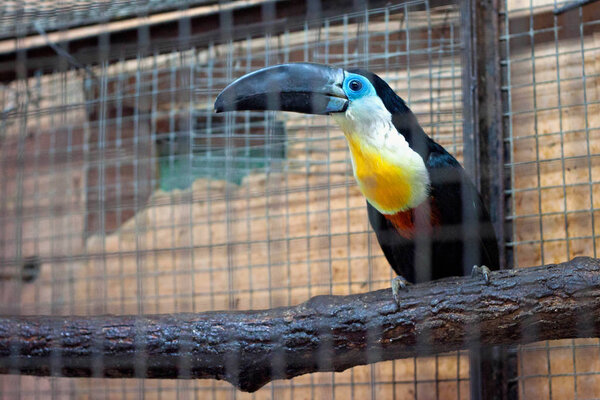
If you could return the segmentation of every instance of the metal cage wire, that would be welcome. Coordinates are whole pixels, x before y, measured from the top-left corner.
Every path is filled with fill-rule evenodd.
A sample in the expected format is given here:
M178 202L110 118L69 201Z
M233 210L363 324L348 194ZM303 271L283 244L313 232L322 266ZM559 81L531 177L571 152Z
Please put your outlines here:
M354 184L346 144L340 131L325 117L242 112L223 117L213 114L212 104L218 91L235 78L262 66L291 61L310 61L370 69L380 75L409 103L426 132L461 160L462 154L462 48L458 5L416 0L400 4L322 16L319 2L313 1L307 21L275 30L268 7L246 38L231 38L226 30L239 28L225 6L221 17L227 29L212 36L193 36L181 22L177 41L190 49L144 53L151 40L142 34L136 46L125 50L121 61L92 65L85 54L73 57L86 68L70 67L68 57L50 74L39 73L0 86L0 181L0 265L5 279L0 280L1 314L47 314L156 313L273 307L298 303L318 294L346 294L387 287L392 274L368 225L363 199ZM557 17L551 13L558 3L531 0L528 5L507 1L500 15L503 110L508 158L505 171L512 181L506 193L512 239L507 245L517 267L562 261L578 254L596 255L595 136L599 128L599 54L598 18L584 6ZM0 392L6 397L92 396L97 397L165 396L283 398L468 398L468 356L463 352L357 367L342 373L320 373L272 383L253 395L239 393L226 383L207 381L124 380L0 377ZM519 348L519 395L523 398L599 398L598 340L546 342ZM63 4L62 16L41 3L26 12L8 1L1 14L0 35L18 35L17 47L26 45L26 35L48 31L46 41L84 22L106 26L111 19L173 11L188 12L209 2L191 1L176 3L136 1L137 11L131 13L117 1ZM25 258L33 256L40 262L39 275L32 283L19 279Z
M363 199L355 188L344 138L328 118L244 112L225 117L213 115L212 104L218 91L235 78L260 67L286 61L309 61L373 69L404 95L426 130L459 157L462 149L460 32L456 5L431 8L428 1L413 1L402 4L317 18L279 33L269 33L269 23L263 22L264 33L239 40L197 40L191 50L137 57L131 60L32 77L3 87L2 107L7 113L2 166L17 165L21 168L3 168L2 219L3 268L19 269L21 258L35 253L41 261L41 273L34 285L12 280L4 281L2 313L49 313L54 314L147 313L271 307L298 303L318 294L345 294L388 286L392 274L368 226ZM468 391L468 360L463 353L359 367L341 374L323 373L273 383L251 397L317 397L360 398L371 396L436 396L462 398ZM127 396L131 394L247 397L221 382L111 381L3 377L1 390L8 395L58 395Z
M504 114L506 141L510 149L506 167L512 182L506 193L510 201L507 216L512 225L512 241L506 244L513 253L515 267L554 263L580 255L597 256L597 159L598 153L597 140L600 124L597 117L600 97L598 91L599 24L597 4L582 5L564 13L552 13L564 5L556 2L531 1L527 3L507 2L501 14L502 30L500 37L501 61L503 69ZM599 348L597 339L544 342L521 347L519 354L519 394L521 398L574 399L598 398Z

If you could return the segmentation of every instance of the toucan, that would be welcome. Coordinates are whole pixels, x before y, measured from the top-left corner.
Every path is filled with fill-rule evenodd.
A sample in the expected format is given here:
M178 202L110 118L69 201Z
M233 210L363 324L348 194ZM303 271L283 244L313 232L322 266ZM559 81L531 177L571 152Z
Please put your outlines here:
M263 68L239 78L225 88L215 100L215 112L242 110L278 110L312 114L330 115L341 128L348 143L353 171L358 187L366 199L369 219L385 257L398 276L392 280L393 297L398 304L401 300L400 291L406 289L408 284L429 281L451 276L478 275L489 283L489 271L499 269L499 250L492 223L478 191L458 161L446 150L427 135L403 99L398 96L383 79L371 72L360 69L345 70L337 67L311 63L290 63ZM502 358L498 348L479 348L475 343L470 354L471 372L471 398L496 398L499 393L485 393L480 381L485 370L494 379Z
M359 69L346 70L336 67L312 63L292 63L266 67L241 77L226 87L215 100L215 112L242 110L278 110L312 114L331 115L343 131L349 147L353 171L358 187L366 199L369 220L384 254L390 265L399 276L392 281L393 297L399 302L399 293L407 284L429 281L451 276L480 275L488 282L490 270L498 269L499 264L497 240L488 213L476 188L458 161L447 151L426 134L403 99L398 96L383 79L371 72Z

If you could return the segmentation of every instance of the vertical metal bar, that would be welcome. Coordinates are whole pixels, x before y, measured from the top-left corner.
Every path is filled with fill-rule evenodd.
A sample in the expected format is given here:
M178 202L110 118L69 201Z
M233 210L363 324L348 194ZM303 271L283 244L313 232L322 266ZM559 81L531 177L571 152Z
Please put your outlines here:
M344 14L342 18L343 34L342 33L343 52L342 59L343 65L346 69L349 61L349 19L348 14ZM350 235L346 237L347 243L347 250L348 286L349 294L352 293L352 282L351 241ZM350 215L349 211L350 207L350 188L347 184L345 193L346 201L345 205L346 209L346 226L347 232L350 232ZM352 369L350 373L350 400L355 400L355 390L356 386L354 369ZM345 152L345 159L346 165L350 165L350 160L349 153Z
M501 268L506 268L504 218L504 153L501 105L501 74L499 52L499 0L463 0L460 7L464 50L463 57L463 124L464 166L475 182L489 211L497 235ZM492 349L494 353L493 360L479 360L479 369L471 369L471 399L509 399L516 398L516 389L508 383L516 372L516 356L504 350Z
M196 124L197 120L195 111L198 106L196 100L196 76L198 65L198 52L195 46L192 50L191 58L188 66L189 70L189 81L190 87L188 101L188 131L190 136L189 143L188 167L191 175L193 172L194 168L194 146L197 128ZM189 253L190 261L191 297L191 311L196 313L196 308L195 304L196 294L195 253L194 248L195 244L194 235L194 199L193 182L192 184L191 197L189 203ZM197 396L196 386L194 384L194 395Z
M19 121L17 150L16 159L16 174L15 178L16 186L16 192L14 198L15 203L14 208L14 241L14 258L20 264L23 257L22 250L24 206L23 201L25 166L25 147L27 135L27 127L29 115L29 89L26 75L27 57L27 52L21 49L17 49L17 61L15 67L18 76L17 91L23 90L25 97L23 101L20 97L16 98L24 102L22 112L22 116ZM15 395L20 398L22 385L21 374L19 373L17 377L15 386L16 388ZM11 357L15 357L20 353L20 348L16 345L12 345L10 349ZM22 281L17 279L17 287L15 292L20 299L22 290ZM19 302L12 311L20 315L22 312L22 304Z
M207 207L206 224L208 235L207 241L209 246L208 248L209 294L209 303L211 309L215 309L216 300L215 294L214 255L214 245L212 233L212 227L213 223L212 216L211 185L207 185L205 189L206 191L205 195ZM206 68L207 77L206 78L206 87L207 93L212 93L214 85L215 53L214 42L209 42L208 49L208 60ZM212 147L213 123L213 113L207 107L204 111L206 119L206 153L209 169L213 163L211 159ZM211 382L211 391L213 400L216 398L216 382ZM226 71L226 74L230 74L230 71Z
M589 107L589 99L587 91L587 79L588 77L585 64L585 53L586 51L584 41L585 37L584 30L584 15L583 8L579 7L579 33L581 57L582 88L584 117L586 146L586 154L588 162L588 178L590 207L592 208L591 214L590 212L592 237L596 238L595 216L593 211L594 205L594 188L592 176L592 157L590 141L590 123L588 107ZM597 257L597 250L595 244L593 247L593 257Z

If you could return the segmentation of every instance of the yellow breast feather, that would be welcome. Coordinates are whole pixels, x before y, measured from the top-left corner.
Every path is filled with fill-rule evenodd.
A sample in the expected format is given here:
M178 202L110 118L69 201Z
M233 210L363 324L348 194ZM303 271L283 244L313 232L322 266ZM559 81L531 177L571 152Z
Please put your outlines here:
M390 155L382 149L378 149L360 141L355 135L347 135L349 146L352 154L354 173L360 190L373 206L383 213L390 214L406 210L409 206L412 196L411 186L413 182L410 169L404 169L397 159L403 155Z

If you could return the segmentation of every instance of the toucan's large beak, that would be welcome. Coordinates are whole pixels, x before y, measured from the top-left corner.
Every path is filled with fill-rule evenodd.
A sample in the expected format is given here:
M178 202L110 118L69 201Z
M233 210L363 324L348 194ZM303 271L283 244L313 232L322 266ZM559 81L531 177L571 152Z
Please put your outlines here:
M241 77L229 85L220 93L215 102L215 112L242 110L275 110L290 111L311 114L326 114L346 111L348 100L342 88L344 77L344 69L319 64L305 63L290 63L264 68Z

